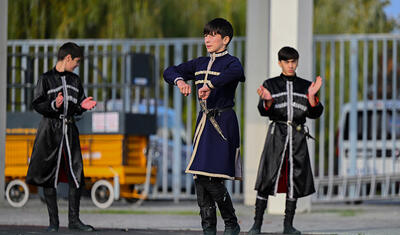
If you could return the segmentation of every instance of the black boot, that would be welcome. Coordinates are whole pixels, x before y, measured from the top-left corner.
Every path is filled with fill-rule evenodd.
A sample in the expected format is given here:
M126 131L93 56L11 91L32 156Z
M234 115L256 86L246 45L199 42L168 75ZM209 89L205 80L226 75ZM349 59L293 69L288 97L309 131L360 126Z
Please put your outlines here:
M58 232L59 226L58 210L57 201L57 193L55 188L44 188L44 196L48 211L49 217L49 227L45 230L48 232Z
M224 221L225 225L224 235L238 235L240 232L240 227L237 221L237 218L235 214L235 210L229 194L226 190L222 199L218 201L217 202L221 215Z
M296 208L297 200L292 200L286 199L285 217L284 220L284 228L283 233L286 234L301 234L301 232L294 228L293 225L293 220L295 213Z
M68 216L69 222L68 227L69 229L85 231L94 231L93 227L89 225L86 225L80 221L79 217L80 197L81 196L80 189L77 189L70 185L69 190L69 205Z
M203 234L206 235L216 235L217 230L216 229L217 218L216 217L216 207L214 206L210 207L201 207L200 210L200 215L202 220L201 222L203 230Z
M250 230L249 230L248 234L260 234L261 232L261 228L263 220L263 216L266 208L267 206L267 198L263 199L258 198L256 199L255 208L255 212L254 223Z

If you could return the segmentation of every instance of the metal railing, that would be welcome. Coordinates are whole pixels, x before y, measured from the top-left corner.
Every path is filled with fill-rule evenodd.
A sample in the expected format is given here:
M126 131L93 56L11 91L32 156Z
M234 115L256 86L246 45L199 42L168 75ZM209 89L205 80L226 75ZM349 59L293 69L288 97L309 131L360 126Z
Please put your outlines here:
M313 201L325 201L346 200L351 201L382 198L387 199L394 195L399 195L400 155L400 98L398 77L400 72L398 64L400 35L388 34L370 35L322 35L314 37L314 75L321 75L324 79L324 84L320 91L320 99L325 106L325 112L318 121L316 126L318 141L316 145L315 172L317 191Z

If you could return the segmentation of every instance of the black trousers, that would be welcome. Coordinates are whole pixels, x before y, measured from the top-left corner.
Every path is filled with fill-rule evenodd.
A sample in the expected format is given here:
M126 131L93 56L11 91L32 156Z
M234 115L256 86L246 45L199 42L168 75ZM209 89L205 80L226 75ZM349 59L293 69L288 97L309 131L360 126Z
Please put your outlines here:
M200 208L200 213L202 220L202 224L203 230L212 230L216 229L216 210L215 203L217 203L219 209L222 217L225 223L225 228L234 228L238 225L237 220L231 199L227 189L224 184L224 179L220 178L203 176L197 176L197 179L195 179L195 184L197 196L197 201Z

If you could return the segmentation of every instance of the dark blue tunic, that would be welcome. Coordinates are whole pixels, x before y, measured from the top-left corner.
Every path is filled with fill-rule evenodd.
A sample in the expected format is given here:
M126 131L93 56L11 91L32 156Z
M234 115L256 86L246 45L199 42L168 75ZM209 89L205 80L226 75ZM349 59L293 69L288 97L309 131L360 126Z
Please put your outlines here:
M195 80L197 90L201 88L205 83L211 88L211 92L206 102L208 109L217 109L223 111L214 117L220 128L222 133L227 140L224 140L211 123L208 117L204 122L202 122L203 114L202 110L198 115L194 140L192 157L186 170L186 173L231 179L241 178L240 138L238 121L234 110L232 109L234 105L235 91L239 82L245 82L243 67L237 57L229 55L226 51L221 53L212 55L215 59L212 63L210 68L207 72L207 70L211 57L201 57L176 66L171 66L164 71L164 80L170 84L175 84L176 80L183 79L184 81Z

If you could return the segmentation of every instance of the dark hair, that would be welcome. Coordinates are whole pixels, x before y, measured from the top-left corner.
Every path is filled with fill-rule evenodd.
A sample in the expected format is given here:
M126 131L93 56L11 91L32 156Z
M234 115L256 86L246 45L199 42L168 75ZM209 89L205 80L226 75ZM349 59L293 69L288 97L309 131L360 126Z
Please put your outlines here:
M230 40L229 39L228 45L231 40L232 40L233 34L233 28L230 22L222 18L216 18L208 22L204 27L204 35L209 35L209 34L213 35L216 34L220 34L223 39L226 36L228 36Z
M288 60L294 59L292 60L298 60L299 56L299 54L297 50L291 47L284 47L280 49L278 53L278 57L279 61L283 60L287 61Z
M67 42L60 47L58 51L58 55L57 57L58 61L60 61L64 59L68 54L70 54L72 59L77 58L82 58L83 56L83 51L81 47L76 44L72 42Z

